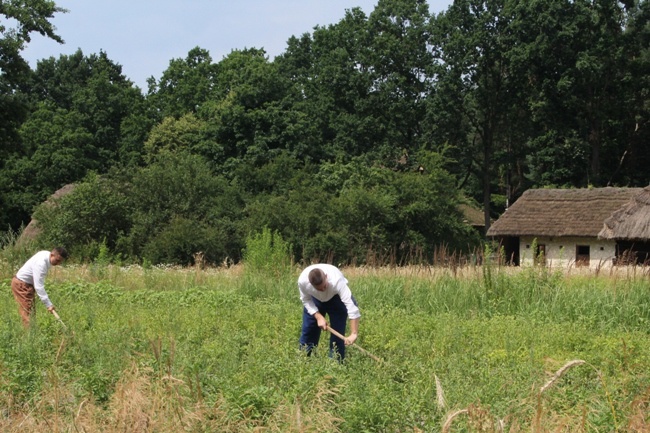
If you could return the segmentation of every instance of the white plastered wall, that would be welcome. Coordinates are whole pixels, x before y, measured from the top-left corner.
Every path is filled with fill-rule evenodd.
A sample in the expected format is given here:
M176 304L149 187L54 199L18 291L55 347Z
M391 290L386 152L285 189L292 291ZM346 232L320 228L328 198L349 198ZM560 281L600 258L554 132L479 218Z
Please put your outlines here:
M539 245L545 245L546 257L546 265L553 267L563 267L576 266L576 249L577 245L589 245L589 267L593 268L612 267L615 254L615 241L601 240L594 238L566 237L520 237L520 264L523 266L529 266L533 264L533 259L535 255L534 244Z

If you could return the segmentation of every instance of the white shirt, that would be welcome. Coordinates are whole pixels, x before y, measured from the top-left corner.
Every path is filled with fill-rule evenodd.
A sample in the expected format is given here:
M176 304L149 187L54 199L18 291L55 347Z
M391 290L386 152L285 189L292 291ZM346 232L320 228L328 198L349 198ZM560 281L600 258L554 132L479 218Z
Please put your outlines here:
M51 266L50 259L51 251L40 251L34 255L20 268L16 275L16 277L25 283L33 285L38 296L45 305L46 309L53 305L52 304L45 290L45 277Z
M316 313L318 309L313 301L314 298L322 302L330 301L337 293L346 307L349 319L355 319L360 318L361 314L359 309L352 300L352 295L348 285L348 281L337 267L329 264L316 264L309 266L303 270L298 279L298 286L301 300L308 314L312 315ZM327 283L325 291L318 291L309 281L308 276L310 271L315 268L320 268L326 275Z

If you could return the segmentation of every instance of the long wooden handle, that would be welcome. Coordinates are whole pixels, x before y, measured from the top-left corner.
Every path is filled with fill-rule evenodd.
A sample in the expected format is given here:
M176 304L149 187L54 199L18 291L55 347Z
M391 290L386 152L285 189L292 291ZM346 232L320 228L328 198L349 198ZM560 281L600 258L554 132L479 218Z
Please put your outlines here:
M51 311L55 318L60 322L63 327L67 329L67 327L60 317L56 311L57 310L53 310Z
M351 344L363 353L370 357L374 360L378 362L382 362L382 359L374 355L361 347L355 343ZM343 340L345 340L346 337L341 334L332 328L328 325L327 327L327 331L339 338Z

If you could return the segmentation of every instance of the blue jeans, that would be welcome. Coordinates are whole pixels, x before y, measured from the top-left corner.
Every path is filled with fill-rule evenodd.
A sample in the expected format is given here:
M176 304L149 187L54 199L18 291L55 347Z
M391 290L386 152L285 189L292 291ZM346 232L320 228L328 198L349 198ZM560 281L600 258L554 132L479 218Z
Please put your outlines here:
M329 316L329 325L336 331L345 336L348 314L345 305L336 294L333 298L326 302L322 302L314 298L313 300L320 313L324 316ZM314 348L318 345L322 329L318 327L317 320L303 308L303 320L300 340L300 344L307 352L309 356ZM337 356L342 361L345 356L345 345L343 340L331 334L329 345L330 350L329 355L331 357ZM356 300L352 296L352 300L356 306Z

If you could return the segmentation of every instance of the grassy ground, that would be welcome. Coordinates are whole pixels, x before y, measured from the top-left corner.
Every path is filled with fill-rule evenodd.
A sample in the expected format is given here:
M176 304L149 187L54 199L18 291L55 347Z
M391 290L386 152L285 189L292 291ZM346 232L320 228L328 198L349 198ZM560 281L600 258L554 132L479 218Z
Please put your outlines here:
M300 270L278 274L247 271L241 266L226 269L122 268L114 266L66 266L51 269L47 287L67 330L38 304L36 325L28 332L22 330L9 286L13 265L5 261L0 275L0 430L23 432L212 432L461 432L650 431L650 338L650 288L643 268L597 273L487 267L457 269L424 267L372 269L365 268L343 269L363 313L358 345L384 360L378 363L352 346L343 365L328 359L324 335L321 350L308 359L297 347L302 312L295 281Z

